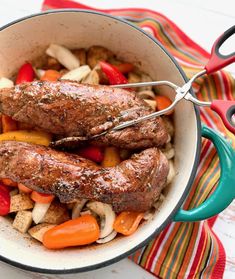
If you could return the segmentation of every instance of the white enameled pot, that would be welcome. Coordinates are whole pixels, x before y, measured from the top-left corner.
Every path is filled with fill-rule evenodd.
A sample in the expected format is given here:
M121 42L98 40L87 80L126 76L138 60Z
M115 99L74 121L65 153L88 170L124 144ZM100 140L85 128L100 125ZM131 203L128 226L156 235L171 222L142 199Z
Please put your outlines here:
M105 14L78 10L59 10L34 15L21 19L3 27L0 31L0 76L11 77L25 61L30 61L43 54L50 43L56 43L71 48L89 47L93 45L101 45L108 48L126 61L132 62L151 76L153 80L168 80L182 86L185 81L185 76L176 62L164 49L158 42L138 28L120 19ZM176 176L173 182L167 189L166 198L152 220L145 223L138 229L136 233L128 237L120 237L107 244L54 251L47 250L40 244L23 235L12 228L10 221L2 217L0 221L0 258L4 261L27 270L48 273L70 273L90 270L110 264L127 256L146 243L157 234L172 220L182 204L189 190L196 172L200 152L201 134L201 126L197 110L190 102L183 101L176 107L174 116L175 126L175 156ZM171 98L175 97L173 92L166 88L162 88L162 92ZM184 220L182 209L176 220Z

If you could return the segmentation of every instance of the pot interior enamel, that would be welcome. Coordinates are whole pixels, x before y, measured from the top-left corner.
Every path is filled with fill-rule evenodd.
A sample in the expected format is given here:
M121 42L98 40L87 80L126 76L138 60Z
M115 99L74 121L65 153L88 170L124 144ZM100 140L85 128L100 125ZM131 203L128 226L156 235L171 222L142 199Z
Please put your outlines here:
M145 34L127 23L106 15L83 11L60 11L33 16L14 23L0 30L0 76L10 77L27 60L29 61L41 55L50 43L56 43L64 45L70 48L87 47L94 45L101 45L108 48L126 61L132 62L146 72L155 80L168 80L180 85L184 83L182 75L174 62L157 43ZM160 231L164 225L172 219L173 212L183 202L182 197L185 193L185 189L194 173L199 137L198 120L193 106L190 102L182 101L175 110L175 147L176 153L175 162L177 174L173 182L167 189L166 198L153 219L142 225L134 235L127 237L121 237L107 244L56 251L47 250L40 244L26 237L13 229L9 220L1 217L0 228L0 254L2 259L9 262L27 269L32 269L36 271L53 272L72 272L92 269L109 264L125 256L155 233ZM166 88L161 88L162 92L172 99L175 93Z

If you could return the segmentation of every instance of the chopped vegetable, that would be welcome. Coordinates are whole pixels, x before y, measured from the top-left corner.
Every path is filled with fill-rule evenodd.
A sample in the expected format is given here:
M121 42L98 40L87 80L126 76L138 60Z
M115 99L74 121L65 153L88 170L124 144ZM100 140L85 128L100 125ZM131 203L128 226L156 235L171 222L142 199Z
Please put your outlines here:
M21 130L17 130L19 131L14 131L1 134L0 135L0 141L18 141L25 142L42 145L48 146L50 144L51 140L51 135L48 133L40 131L35 131Z
M35 69L35 71L37 78L41 79L45 73L46 71L47 70L39 69Z
M22 210L24 211L18 211L16 215L13 223L12 226L16 229L22 233L26 233L28 230L32 223L32 212Z
M33 81L33 80L35 76L34 70L31 64L30 63L26 63L22 65L18 72L16 79L16 84L20 84L24 82L29 82Z
M21 183L18 183L18 187L20 191L27 194L27 193L31 193L32 191L33 190L25 186Z
M51 229L46 232L43 237L43 244L46 248L53 249L57 249L74 246L85 245L90 244L98 240L100 232L98 224L96 220L93 216L89 215L85 215L73 220L70 220Z
M115 238L117 234L117 232L113 230L109 235L103 238L99 238L96 242L100 244L103 244L109 242Z
M11 196L10 203L10 212L16 212L24 210L32 209L34 205L34 203L29 196L29 195L22 193L18 194L13 196Z
M58 61L58 60L54 58L49 56L50 57L47 57L46 69L50 69L58 71L61 70L62 66Z
M151 82L152 80L150 76L144 73L141 74L141 78L140 82ZM152 86L142 86L141 88L140 86L138 90L141 91L148 91L152 90Z
M6 115L2 115L2 132L4 133L12 131L16 131L17 129L17 122L10 117Z
M94 85L99 84L100 78L98 73L96 69L95 71L95 67L88 75L88 76L83 79L82 82L82 83L87 84L92 84Z
M43 236L45 233L45 232L54 227L55 227L55 225L44 223L40 224L39 224L29 229L28 232L32 237L41 242L43 241Z
M80 65L85 65L86 63L86 50L83 48L78 49L72 50L72 53L77 57L80 62Z
M104 47L100 46L91 46L88 51L87 56L87 64L93 69L99 62L100 61L105 61L112 57L113 55L113 53L111 51Z
M0 216L3 216L7 215L10 211L10 196L9 192L7 192L2 186L0 189Z
M126 84L128 81L126 77L116 68L116 66L110 64L103 61L100 61L99 63L103 72L104 72L107 77L109 81L110 85L122 84Z
M103 153L101 148L96 146L89 146L79 149L78 154L83 157L87 159L89 159L93 161L98 163L102 162L102 161L104 157Z
M84 206L87 201L87 199L82 199L78 201L74 204L74 205L72 209L72 219L75 219L80 216L80 213Z
M116 67L121 73L126 74L132 71L133 71L134 67L134 65L130 63L123 63L115 65Z
M114 223L113 227L115 231L127 236L132 234L137 230L138 226L144 215L143 213L137 212L133 212L125 211L127 212L123 212L118 215Z
M0 88L10 88L14 86L14 85L13 81L4 77L0 78Z
M80 65L80 63L76 56L68 49L62 46L55 44L51 44L47 50L46 49L46 54L56 59L65 67L70 70L72 70L78 68Z
M167 97L162 95L158 95L155 97L157 104L157 110L159 111L165 109L171 105L172 103L172 101ZM171 111L165 114L168 115L172 114L173 110Z
M32 216L33 220L35 223L36 224L40 223L43 219L46 213L49 208L51 203L50 202L46 203L43 203L35 202L35 204L32 212Z
M176 174L173 161L171 159L169 162L169 172L167 178L167 184L170 184L173 180Z
M70 219L70 217L68 211L68 210L65 204L63 204L56 200L53 200L42 221L42 222L46 223L55 224L60 224L65 222Z
M104 203L96 201L92 202L90 202L86 205L90 210L94 212L98 215L100 216L100 234L99 238L103 238L109 235L113 230L113 224L116 216L113 210L111 205Z
M19 192L18 188L14 188L14 189L10 191L10 197L12 197L19 194Z
M50 204L55 197L55 196L51 194L47 194L36 192L38 191L33 191L31 194L31 199L37 203L48 204L48 203Z
M129 73L128 74L128 83L136 83L141 82L141 78L138 74L131 72Z
M144 100L155 112L157 105L156 101L147 99L144 99Z
M53 70L49 70L45 71L45 72L41 78L42 81L56 81L61 77L61 73L57 72L59 71Z
M115 147L106 147L104 151L104 159L102 161L101 165L104 167L113 167L117 165L121 162L120 153L119 155L119 150Z
M90 67L88 65L84 65L80 67L72 70L67 73L60 78L63 79L77 81L79 82L80 81L88 75L91 71Z
M149 90L144 90L139 92L138 91L138 96L142 98L143 99L150 99L155 100L156 95L155 95L153 91Z
M3 184L9 186L13 187L17 187L19 185L17 183L12 180L8 178L3 178L1 179Z
M8 193L9 193L11 189L8 187L2 184L0 184L0 189Z

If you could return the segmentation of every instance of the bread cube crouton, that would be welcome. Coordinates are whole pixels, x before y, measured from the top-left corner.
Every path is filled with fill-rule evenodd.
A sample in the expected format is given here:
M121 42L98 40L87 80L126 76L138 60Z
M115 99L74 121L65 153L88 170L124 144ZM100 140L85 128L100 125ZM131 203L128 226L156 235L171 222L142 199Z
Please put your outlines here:
M66 204L62 204L56 200L52 202L43 219L41 222L43 223L56 224L60 224L70 219L68 211Z
M43 224L39 224L29 229L28 232L33 238L41 242L42 242L44 233L50 229L56 226L51 224L45 223L41 223Z
M16 215L13 223L12 226L16 229L22 233L26 233L30 226L31 226L32 222L32 213L33 212L27 211L21 210L23 211L18 211Z
M10 205L10 213L15 212L21 211L24 210L32 209L34 205L34 203L31 199L30 196L22 193L18 194L13 196L11 196Z
M113 53L111 51L104 47L100 46L93 46L89 48L87 55L87 63L92 69L97 65L100 60L105 61L109 59L109 58L113 56Z
M85 65L86 65L86 50L83 48L79 49L76 49L72 50L72 52L78 59L80 63L80 66Z

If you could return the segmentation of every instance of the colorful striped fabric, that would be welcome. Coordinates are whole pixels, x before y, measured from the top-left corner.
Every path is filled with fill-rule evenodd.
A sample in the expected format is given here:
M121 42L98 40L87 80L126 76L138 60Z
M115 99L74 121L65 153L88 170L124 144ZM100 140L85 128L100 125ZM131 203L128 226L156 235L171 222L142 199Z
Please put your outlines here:
M220 241L214 233L212 228L216 217L205 221L192 223L172 223L156 238L152 240L149 244L129 257L135 262L159 278L169 279L180 278L211 278L218 279L223 277L225 262L225 251ZM187 36L170 20L161 14L154 11L142 9L117 9L115 10L103 10L101 11L117 16L121 16L142 28L158 39L165 47L177 60L180 64L189 78L199 71L209 58L209 54ZM201 159L196 178L184 206L185 209L192 208L198 205L202 202L214 191L219 179L220 171L218 157L212 144L207 140L203 140L202 145ZM221 71L209 77L205 76L198 79L193 86L198 98L202 100L221 99L233 100L235 96L235 81L228 73ZM201 108L201 120L209 126L220 131L228 137L230 137L235 145L235 137L227 131L217 116L209 108ZM75 2L62 0L45 0L42 10L60 8L71 8L94 9Z

